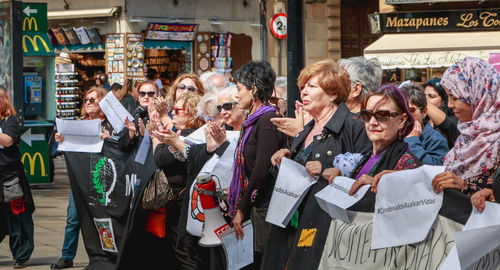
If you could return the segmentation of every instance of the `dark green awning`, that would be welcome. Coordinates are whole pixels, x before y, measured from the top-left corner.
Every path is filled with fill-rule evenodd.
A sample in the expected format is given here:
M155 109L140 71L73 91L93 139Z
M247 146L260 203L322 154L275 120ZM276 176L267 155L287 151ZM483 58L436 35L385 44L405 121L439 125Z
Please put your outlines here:
M54 56L54 50L50 40L47 33L43 32L23 32L22 40L23 54L25 56Z

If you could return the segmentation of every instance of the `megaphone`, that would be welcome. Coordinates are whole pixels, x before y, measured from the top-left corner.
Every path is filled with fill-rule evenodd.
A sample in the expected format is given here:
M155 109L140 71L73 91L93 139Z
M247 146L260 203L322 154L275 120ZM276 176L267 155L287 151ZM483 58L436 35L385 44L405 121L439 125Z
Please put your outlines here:
M205 220L202 232L202 236L199 241L199 245L205 247L214 247L222 244L222 243L219 237L222 233L230 229L230 227L225 220L222 215L219 204L215 181L212 178L212 174L199 176L196 180L197 182L197 188L201 204L204 212Z

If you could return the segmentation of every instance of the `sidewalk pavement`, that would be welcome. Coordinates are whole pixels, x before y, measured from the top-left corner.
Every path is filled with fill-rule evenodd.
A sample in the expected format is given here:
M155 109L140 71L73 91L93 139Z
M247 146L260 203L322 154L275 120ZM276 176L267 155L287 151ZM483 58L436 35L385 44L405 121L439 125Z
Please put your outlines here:
M32 186L32 191L36 209L33 216L35 226L34 231L35 248L30 260L29 265L26 269L34 270L43 269L50 269L50 265L56 262L61 256L61 250L64 237L64 230L66 222L66 211L70 189L68 176L64 159L54 159L55 167L55 176L54 183L50 185L40 186ZM0 244L0 269L11 269L14 262L9 248L7 236ZM77 254L74 260L74 269L83 269L88 263L88 257L84 247L82 239L80 234Z

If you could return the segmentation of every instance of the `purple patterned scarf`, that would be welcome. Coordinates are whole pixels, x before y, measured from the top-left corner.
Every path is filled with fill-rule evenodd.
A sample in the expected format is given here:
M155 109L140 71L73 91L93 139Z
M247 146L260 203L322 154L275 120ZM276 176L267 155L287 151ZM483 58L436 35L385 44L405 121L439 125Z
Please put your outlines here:
M262 115L268 112L276 111L275 107L265 105L258 108L253 114L249 115L243 124L245 131L244 135L237 148L236 161L233 172L233 177L231 182L229 196L228 195L229 209L229 213L233 216L239 200L241 195L241 191L246 185L246 180L244 162L243 154L245 145L247 140L253 129L255 123L260 119Z

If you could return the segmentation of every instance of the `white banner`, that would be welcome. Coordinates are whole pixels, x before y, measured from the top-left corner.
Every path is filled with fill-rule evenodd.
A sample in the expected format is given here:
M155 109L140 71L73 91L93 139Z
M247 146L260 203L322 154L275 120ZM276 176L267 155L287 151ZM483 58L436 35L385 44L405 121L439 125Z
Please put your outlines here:
M365 194L372 185L364 185L360 187L356 193L351 196L349 194L350 189L356 180L347 177L339 176L334 179L332 183L319 192L315 194L315 196L321 208L330 215L331 218L335 219L339 219L349 224L350 220L346 209L350 207L363 198Z
M400 171L383 175L378 184L373 222L373 233L372 237L371 248L375 249L391 247L414 243L422 241L427 235L438 214L442 204L443 198L443 193L436 194L433 190L431 183L435 175L444 171L444 167L440 166L431 166L425 165L415 169Z
M371 238L373 213L359 212L355 212L349 211L353 218L352 223L347 223L336 219L332 220L318 269L324 270L337 269L367 270L382 269L389 269L434 270L439 268L452 248L454 243L454 233L462 229L464 225L439 215L423 241L412 244L374 250L370 249L372 237Z
M266 217L266 222L285 228L308 190L316 181L308 175L304 166L296 162L286 158L283 158L281 162L280 168L274 188L274 189Z

